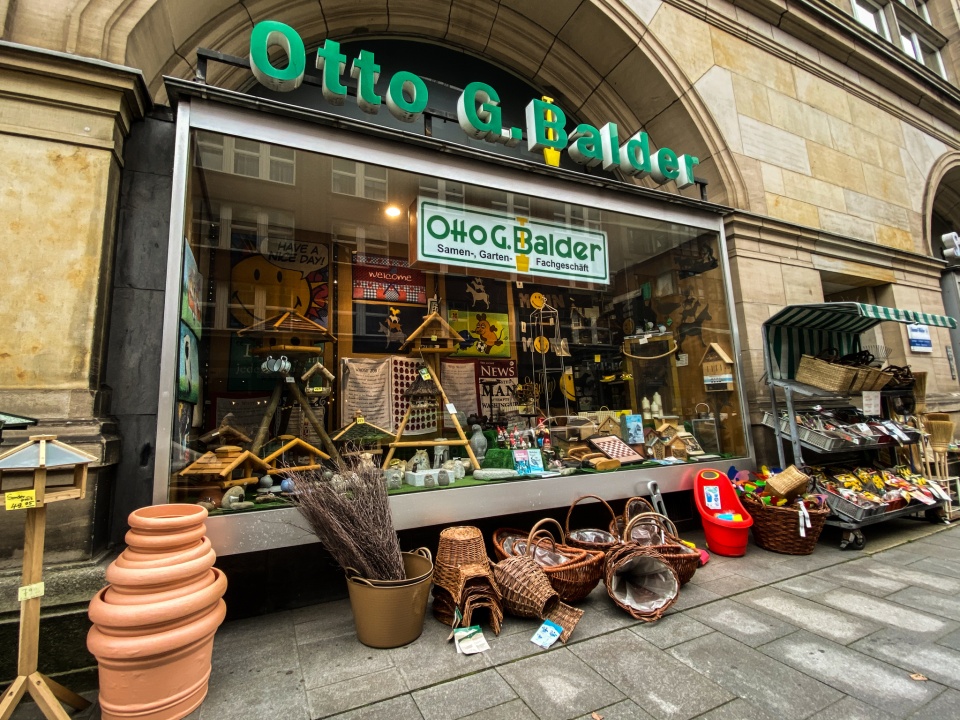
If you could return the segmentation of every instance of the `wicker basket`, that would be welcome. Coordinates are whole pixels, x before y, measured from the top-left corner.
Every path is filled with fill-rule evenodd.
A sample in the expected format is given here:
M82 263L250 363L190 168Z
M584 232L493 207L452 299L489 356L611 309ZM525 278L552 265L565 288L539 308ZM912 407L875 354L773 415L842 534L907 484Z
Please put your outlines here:
M436 558L436 562L456 567L463 564L486 563L487 557L483 535L478 528L470 526L456 526L445 528L440 534L439 543Z
M571 606L561 601L555 609L548 614L545 619L549 619L564 629L558 638L562 643L566 643L578 623L584 614L583 610Z
M656 512L655 508L647 499L641 496L630 497L626 502L622 516L611 522L609 528L611 533L615 535L620 539L623 535L624 529L631 518L640 513L652 512Z
M804 493L810 481L809 477L794 465L791 465L780 473L774 475L767 479L767 488L777 495L788 499L789 500L799 495Z
M830 511L828 507L808 509L812 527L805 529L805 538L799 534L799 511L795 505L780 507L765 504L745 495L742 500L744 506L753 519L753 528L754 540L758 547L778 553L797 555L807 555L812 553Z
M693 577L700 563L700 554L680 542L675 524L666 516L656 513L641 513L631 519L624 531L623 542L636 544L643 547L649 547L657 551L676 573L681 586L690 581ZM635 527L644 524L655 525L664 542L660 544L650 545L643 545L633 540L629 540Z
M510 613L522 617L542 618L555 610L560 601L560 597L541 568L530 555L508 557L494 565L494 575L502 595L504 608Z
M594 495L584 495L575 499L568 510L565 523L566 543L579 549L606 552L620 543L618 536L604 530L593 528L570 531L570 521L574 507L582 500L589 498L597 499L609 512L612 518L612 522L616 524L616 515L608 503L598 496Z
M562 526L553 518L545 518L540 521L527 533L526 552L531 553L533 548L541 541L537 536L544 534L553 541L553 548L559 553L567 557L567 561L556 565L542 566L543 571L564 602L575 603L584 599L598 584L603 574L604 552L580 549L563 543L564 535ZM522 531L510 529L500 529L494 532L493 541L494 551L498 559L503 560L513 555L503 543L511 536L523 535ZM556 524L560 542L557 542L549 532L540 527L546 523Z
M808 355L802 355L800 363L795 378L797 382L803 383L832 392L844 394L848 392L856 379L857 369L853 367L839 365Z
M660 555L656 550L627 542L607 552L604 575L606 589L613 602L635 619L647 622L657 621L676 600L679 593L680 584L675 571Z

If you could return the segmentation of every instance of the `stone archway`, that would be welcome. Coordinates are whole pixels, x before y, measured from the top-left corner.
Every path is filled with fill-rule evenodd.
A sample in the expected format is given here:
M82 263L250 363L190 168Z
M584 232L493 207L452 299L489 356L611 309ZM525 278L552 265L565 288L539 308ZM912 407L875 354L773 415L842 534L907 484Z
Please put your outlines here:
M941 258L941 235L950 232L960 232L960 151L952 151L938 158L931 169L924 194L923 206L924 228L924 246L930 249L933 257Z
M200 46L245 57L250 29L258 20L275 19L295 27L308 44L316 45L327 37L345 40L390 36L426 40L476 54L514 73L555 98L563 106L589 122L615 121L630 132L645 128L655 144L681 148L701 159L698 176L708 181L708 200L750 210L750 202L744 182L717 124L698 93L648 25L658 7L622 0L559 0L549 3L518 0L455 2L448 0L331 0L277 4L255 0L243 3L227 0L200 3L187 0L80 0L63 19L63 50L141 68L153 99L165 102L162 76L193 77L195 52ZM209 83L239 89L249 76L221 70L208 78ZM29 35L29 26L18 19L33 3L21 2L11 39L45 45L18 34L18 27Z

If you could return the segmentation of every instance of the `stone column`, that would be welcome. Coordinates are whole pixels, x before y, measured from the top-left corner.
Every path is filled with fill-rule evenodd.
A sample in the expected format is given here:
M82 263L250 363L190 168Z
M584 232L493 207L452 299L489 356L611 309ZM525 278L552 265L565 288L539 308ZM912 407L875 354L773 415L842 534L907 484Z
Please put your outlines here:
M51 505L46 539L47 607L87 601L103 578L98 562L106 536L112 472L119 450L118 430L110 417L109 393L102 385L110 305L114 242L124 143L133 123L142 118L149 101L140 72L129 68L0 41L0 152L3 181L0 185L0 266L2 273L0 312L0 409L39 419L38 428L3 433L3 449L8 449L30 433L49 433L98 457L89 475L87 499ZM23 518L12 512L0 524L0 647L16 648L16 589ZM76 658L63 658L44 668L77 667ZM10 675L6 653L0 653L0 682Z

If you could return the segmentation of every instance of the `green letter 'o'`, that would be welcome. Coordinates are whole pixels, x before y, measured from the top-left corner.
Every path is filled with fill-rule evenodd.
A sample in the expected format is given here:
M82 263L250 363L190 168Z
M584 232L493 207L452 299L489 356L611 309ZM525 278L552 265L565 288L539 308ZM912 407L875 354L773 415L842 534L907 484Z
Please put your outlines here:
M263 85L274 90L283 92L293 90L301 85L304 75L306 60L304 43L296 31L288 25L274 21L264 21L255 25L251 33L249 57L252 71L257 80ZM277 69L269 60L269 50L275 46L283 49L288 59L287 68Z
M428 105L428 89L423 80L415 74L405 71L399 71L391 77L386 98L388 109L394 117L403 122L414 122ZM411 95L411 99L407 101L404 91Z

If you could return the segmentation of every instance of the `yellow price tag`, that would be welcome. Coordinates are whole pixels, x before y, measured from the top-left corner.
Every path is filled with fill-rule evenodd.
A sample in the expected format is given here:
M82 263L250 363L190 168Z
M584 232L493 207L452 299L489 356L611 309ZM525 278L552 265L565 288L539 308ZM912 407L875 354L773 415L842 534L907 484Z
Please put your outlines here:
M30 585L22 586L18 589L18 601L23 602L35 598L44 596L45 590L45 586L44 582L39 582Z
M361 424L365 424L365 419L362 417L358 417L356 420L356 424L360 425Z
M33 488L28 490L12 491L5 493L5 510L13 510L35 508L37 505L35 491Z
M601 361L601 356L598 354L597 353L594 357L594 362L596 363L600 363Z

